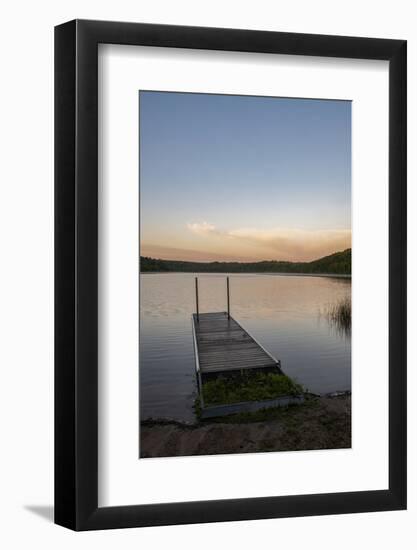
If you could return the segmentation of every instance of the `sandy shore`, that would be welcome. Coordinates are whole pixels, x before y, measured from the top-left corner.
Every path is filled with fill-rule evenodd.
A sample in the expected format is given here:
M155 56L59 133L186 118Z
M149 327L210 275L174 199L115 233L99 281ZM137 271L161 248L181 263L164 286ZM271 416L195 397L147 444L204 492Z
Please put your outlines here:
M146 421L141 424L140 445L140 458L259 452L346 448L351 447L351 395L340 395L342 396L310 397L304 404L268 411L262 411L254 416L243 415L226 418L216 421L207 421L192 425L166 421Z

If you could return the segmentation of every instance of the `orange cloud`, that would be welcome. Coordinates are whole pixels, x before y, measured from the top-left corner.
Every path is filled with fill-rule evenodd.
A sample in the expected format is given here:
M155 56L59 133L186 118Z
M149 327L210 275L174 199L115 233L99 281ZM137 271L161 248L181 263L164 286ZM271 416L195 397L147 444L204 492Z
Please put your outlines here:
M232 230L219 230L213 224L206 222L199 223L187 224L188 229L193 233L203 238L200 246L205 249L215 247L224 254L228 252L231 257L240 256L250 257L254 260L267 259L297 261L308 261L351 247L351 230L304 230L281 228L260 229L254 228L240 228Z

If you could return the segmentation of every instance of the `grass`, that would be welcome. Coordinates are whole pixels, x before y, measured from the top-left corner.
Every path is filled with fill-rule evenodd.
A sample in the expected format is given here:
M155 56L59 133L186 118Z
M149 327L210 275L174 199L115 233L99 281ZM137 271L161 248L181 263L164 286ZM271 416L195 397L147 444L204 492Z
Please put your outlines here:
M346 296L340 300L336 303L328 306L324 313L327 320L339 330L345 333L350 333L351 327L351 296Z
M296 383L287 376L282 374L268 373L245 373L237 377L229 378L221 377L208 381L203 384L203 392L204 400L207 405L224 404L251 401L259 401L277 398L281 396L298 395L303 392L302 386Z

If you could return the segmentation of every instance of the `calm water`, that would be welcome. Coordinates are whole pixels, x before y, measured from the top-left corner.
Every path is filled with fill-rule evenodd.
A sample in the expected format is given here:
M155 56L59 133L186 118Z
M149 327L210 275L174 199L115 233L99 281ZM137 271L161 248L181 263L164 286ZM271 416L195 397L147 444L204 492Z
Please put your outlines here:
M315 393L351 390L351 344L349 336L341 333L320 314L327 306L351 293L351 279L320 277L238 274L230 274L231 313L270 353L280 360L284 372ZM194 355L191 325L191 315L195 310L194 274L177 273L173 274L141 274L140 392L140 408L141 418L169 418L188 421L194 421L193 405L196 394ZM224 274L200 274L199 281L200 311L226 311L226 280Z

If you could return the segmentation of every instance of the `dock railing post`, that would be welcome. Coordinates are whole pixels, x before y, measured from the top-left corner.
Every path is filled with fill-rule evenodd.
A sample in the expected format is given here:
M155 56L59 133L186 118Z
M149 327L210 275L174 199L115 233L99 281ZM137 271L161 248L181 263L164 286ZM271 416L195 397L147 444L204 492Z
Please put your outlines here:
M228 319L230 319L230 297L229 280L229 276L227 276L227 309Z
M195 277L195 283L196 301L196 314L197 320L199 323L199 305L198 288L198 279L199 278Z

